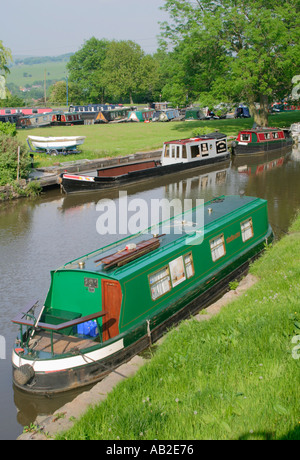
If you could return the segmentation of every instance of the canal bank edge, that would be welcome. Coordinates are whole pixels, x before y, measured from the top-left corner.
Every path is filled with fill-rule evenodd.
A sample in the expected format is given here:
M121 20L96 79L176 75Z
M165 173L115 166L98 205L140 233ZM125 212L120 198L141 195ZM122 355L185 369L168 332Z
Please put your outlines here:
M110 166L129 163L135 161L142 161L146 159L159 159L161 155L162 150L153 150L155 151L144 152L140 152L122 157L106 158L101 158L93 160L88 160L88 159L59 163L53 166L37 168L33 168L30 173L27 180L23 179L16 181L15 185L9 184L0 187L0 202L36 195L39 190L46 190L49 188L60 186L59 179L61 174L65 172L74 173L87 173L94 170Z
M80 394L72 401L66 404L54 412L54 414L45 416L38 416L33 424L16 439L18 440L47 440L52 439L59 433L70 429L73 425L89 408L101 403L119 382L134 375L140 367L149 360L137 355L128 362L122 365L98 383L91 389ZM208 320L220 312L221 309L246 291L259 280L250 273L241 280L236 289L228 291L218 300L192 318L198 321L203 321ZM159 344L164 340L165 336L156 343Z

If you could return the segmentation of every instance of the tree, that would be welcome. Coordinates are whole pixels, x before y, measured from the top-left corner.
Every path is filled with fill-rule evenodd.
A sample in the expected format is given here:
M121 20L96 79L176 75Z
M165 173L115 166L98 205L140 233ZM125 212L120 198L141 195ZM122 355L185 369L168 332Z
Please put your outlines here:
M81 99L86 102L93 103L104 102L106 96L104 75L103 71L103 67L109 43L106 39L99 40L94 37L85 42L82 48L73 55L71 57L67 65L67 68L69 72L69 82L74 84L81 91Z
M281 98L288 95L292 88L292 79L299 71L300 58L299 39L299 3L295 0L199 0L195 1L183 0L167 0L163 8L169 12L172 22L162 24L162 29L166 38L176 49L182 41L188 49L198 46L204 52L199 54L199 72L205 63L204 56L208 67L213 63L213 81L207 81L207 87L204 92L211 92L217 99L230 100L244 100L249 104L255 119L259 124L268 125L268 103L274 99ZM260 102L260 111L256 111L255 102ZM204 73L199 73L198 78L202 77ZM215 51L209 54L209 48Z
M5 99L6 95L5 84L5 77L8 72L9 74L9 70L8 65L11 60L12 62L12 57L11 53L9 49L4 47L3 43L0 39L0 99Z
M151 56L145 55L140 46L132 41L112 41L108 49L104 66L105 79L108 91L116 98L130 97L130 104L133 104L133 95L143 91L149 91L151 92L156 83L156 76L157 64Z
M49 88L50 92L49 101L50 103L55 104L65 105L67 101L67 86L66 81L58 81L53 85ZM80 102L80 91L76 85L72 82L68 82L68 100L75 104Z
M5 74L9 73L9 68L8 66L12 59L11 51L7 48L5 48L2 41L0 39L0 74Z

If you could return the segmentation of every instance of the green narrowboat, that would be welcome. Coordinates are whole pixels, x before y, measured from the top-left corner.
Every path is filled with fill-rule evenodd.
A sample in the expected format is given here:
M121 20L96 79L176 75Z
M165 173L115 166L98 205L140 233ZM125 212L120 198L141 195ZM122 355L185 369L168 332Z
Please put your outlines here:
M150 122L155 112L155 110L153 109L142 109L144 110L139 110L129 111L127 118L127 121L130 122Z
M279 149L291 148L293 142L289 130L285 129L267 127L265 128L257 128L240 131L236 140L232 142L232 153L235 155L257 154L275 151Z
M176 216L142 232L132 235L72 261L51 272L51 285L43 307L36 318L32 305L12 321L19 325L20 331L14 346L12 358L14 384L25 391L38 394L52 394L94 383L157 340L168 328L206 307L228 288L228 282L244 273L250 261L262 251L265 244L272 241L273 233L268 221L267 202L259 198L243 196L221 196L184 213L184 218Z
M185 120L189 120L193 121L196 120L200 120L205 119L205 116L203 112L200 108L188 108L190 109L186 109L185 116Z

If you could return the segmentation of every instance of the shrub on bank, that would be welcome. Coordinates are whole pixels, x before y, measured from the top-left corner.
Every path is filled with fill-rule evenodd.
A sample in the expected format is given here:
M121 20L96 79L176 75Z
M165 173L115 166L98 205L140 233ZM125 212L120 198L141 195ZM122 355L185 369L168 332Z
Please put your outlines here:
M18 141L17 137L7 134L0 130L0 186L13 183L17 179L18 161L18 147L20 147L19 168L19 179L27 178L30 167L30 159L28 150L26 146Z

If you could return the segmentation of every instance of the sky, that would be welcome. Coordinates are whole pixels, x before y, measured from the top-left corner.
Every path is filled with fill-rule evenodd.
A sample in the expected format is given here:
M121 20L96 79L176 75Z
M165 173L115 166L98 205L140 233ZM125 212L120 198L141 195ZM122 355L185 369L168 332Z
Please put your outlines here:
M118 40L131 40L139 44L145 52L151 54L155 52L158 46L157 37L160 32L159 23L167 19L167 13L158 9L165 4L165 0L52 0L48 1L42 0L16 0L10 1L0 0L0 4L2 12L2 18L0 32L0 39L5 47L10 49L14 56L53 56L78 51L86 40L94 36L99 39Z

